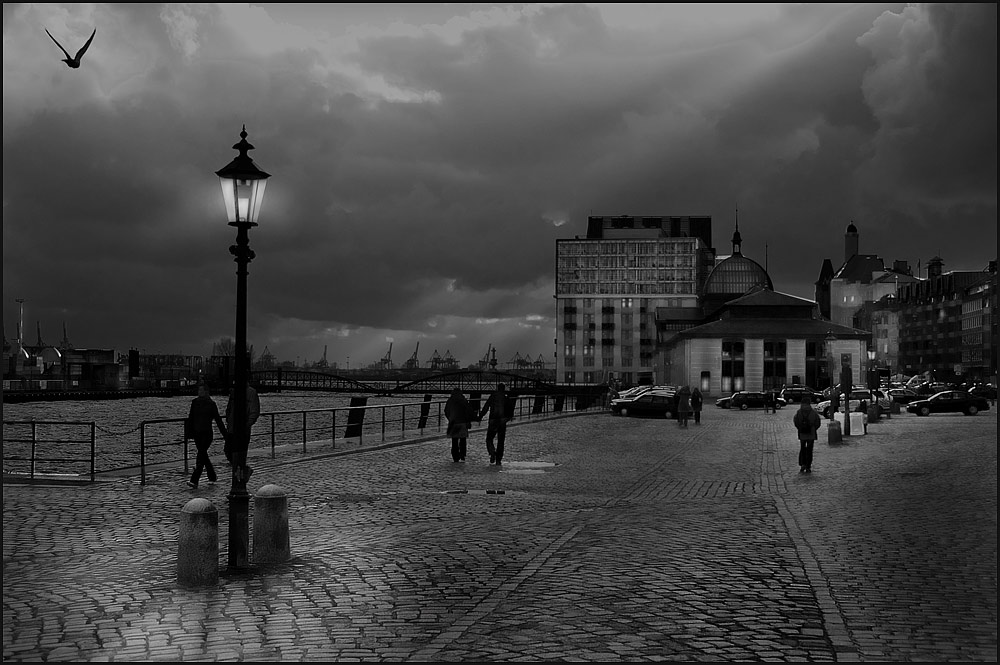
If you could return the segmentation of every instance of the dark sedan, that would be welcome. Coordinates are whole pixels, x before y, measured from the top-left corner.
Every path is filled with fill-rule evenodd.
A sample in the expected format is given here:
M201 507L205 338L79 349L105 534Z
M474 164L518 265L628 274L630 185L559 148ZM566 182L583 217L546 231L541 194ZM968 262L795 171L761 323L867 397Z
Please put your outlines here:
M822 400L822 394L814 390L810 387L798 384L786 386L781 389L780 396L788 403L800 403L804 398L814 403L816 403Z
M746 410L750 408L764 408L766 403L767 393L755 391L741 391L733 394L730 403L730 408L737 408L742 410ZM786 399L770 393L775 408L780 408L786 405Z
M656 390L651 390L632 398L620 399L611 401L611 410L615 415L628 416L642 416L672 419L676 417L675 400L674 394L668 392Z
M989 403L985 398L973 395L964 391L953 391L949 390L937 393L929 398L910 402L907 406L907 411L920 416L928 416L932 413L962 413L971 416L990 408Z

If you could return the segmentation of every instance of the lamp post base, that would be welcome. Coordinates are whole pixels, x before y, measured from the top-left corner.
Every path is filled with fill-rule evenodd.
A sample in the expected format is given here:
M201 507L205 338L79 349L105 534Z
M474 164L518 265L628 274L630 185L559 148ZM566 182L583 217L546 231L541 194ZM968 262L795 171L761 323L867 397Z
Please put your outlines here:
M249 511L250 495L245 488L234 487L228 496L229 502L229 561L228 566L230 570L242 570L250 567L249 554Z

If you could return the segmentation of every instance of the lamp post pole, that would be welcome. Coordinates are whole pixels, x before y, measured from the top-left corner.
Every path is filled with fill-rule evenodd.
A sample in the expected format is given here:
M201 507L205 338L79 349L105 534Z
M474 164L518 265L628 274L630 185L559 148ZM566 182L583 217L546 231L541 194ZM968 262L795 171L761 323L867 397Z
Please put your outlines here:
M249 567L249 495L247 484L250 472L246 463L249 443L249 429L247 404L249 372L246 339L247 317L247 286L248 266L255 256L249 245L249 229L256 225L266 180L269 175L257 168L247 153L255 147L246 141L247 134L244 126L241 132L241 141L232 147L240 153L230 164L215 173L220 179L230 225L237 229L236 243L229 248L237 267L236 315L234 381L232 395L232 429L229 433L232 441L232 482L229 495L230 512L228 542L229 550L229 568L238 570Z
M247 293L248 265L255 256L249 245L249 222L237 221L229 224L237 228L237 241L229 248L237 265L235 368L233 399L233 430L230 434L236 443L232 461L233 465L232 483L229 495L230 514L229 535L229 568L246 569L249 565L249 494L247 490L246 463L248 448L247 396L248 374L246 364Z

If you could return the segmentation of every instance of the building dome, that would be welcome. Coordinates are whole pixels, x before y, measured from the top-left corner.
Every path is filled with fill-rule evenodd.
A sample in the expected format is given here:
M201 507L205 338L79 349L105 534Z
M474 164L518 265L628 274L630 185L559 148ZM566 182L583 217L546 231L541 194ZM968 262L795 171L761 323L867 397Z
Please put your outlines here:
M705 284L704 295L742 295L758 287L765 288L773 291L773 285L769 276L762 266L753 260L741 254L735 254L720 262L711 272Z

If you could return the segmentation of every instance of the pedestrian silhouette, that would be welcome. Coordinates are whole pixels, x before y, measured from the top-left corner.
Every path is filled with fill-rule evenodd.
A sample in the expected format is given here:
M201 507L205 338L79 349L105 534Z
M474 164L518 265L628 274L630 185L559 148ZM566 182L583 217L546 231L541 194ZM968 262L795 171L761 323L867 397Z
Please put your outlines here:
M197 388L198 396L192 401L188 417L185 424L186 432L186 437L194 440L197 451L195 468L190 479L187 483L190 488L197 488L203 470L207 472L209 482L214 483L217 479L217 474L209 456L209 449L213 440L213 423L217 426L224 439L228 438L228 432L220 414L217 405L211 397L208 387L203 381L199 381Z
M88 49L96 33L96 27L92 34L82 48L77 52L75 57L71 57L69 53L66 50L51 34L47 29L45 31L49 36L63 52L67 56L62 61L66 63L68 67L75 69L81 67L81 59Z
M455 387L445 405L445 415L448 421L447 432L452 441L451 452L454 462L465 461L467 450L467 439L471 423L476 417L474 411L462 392Z

